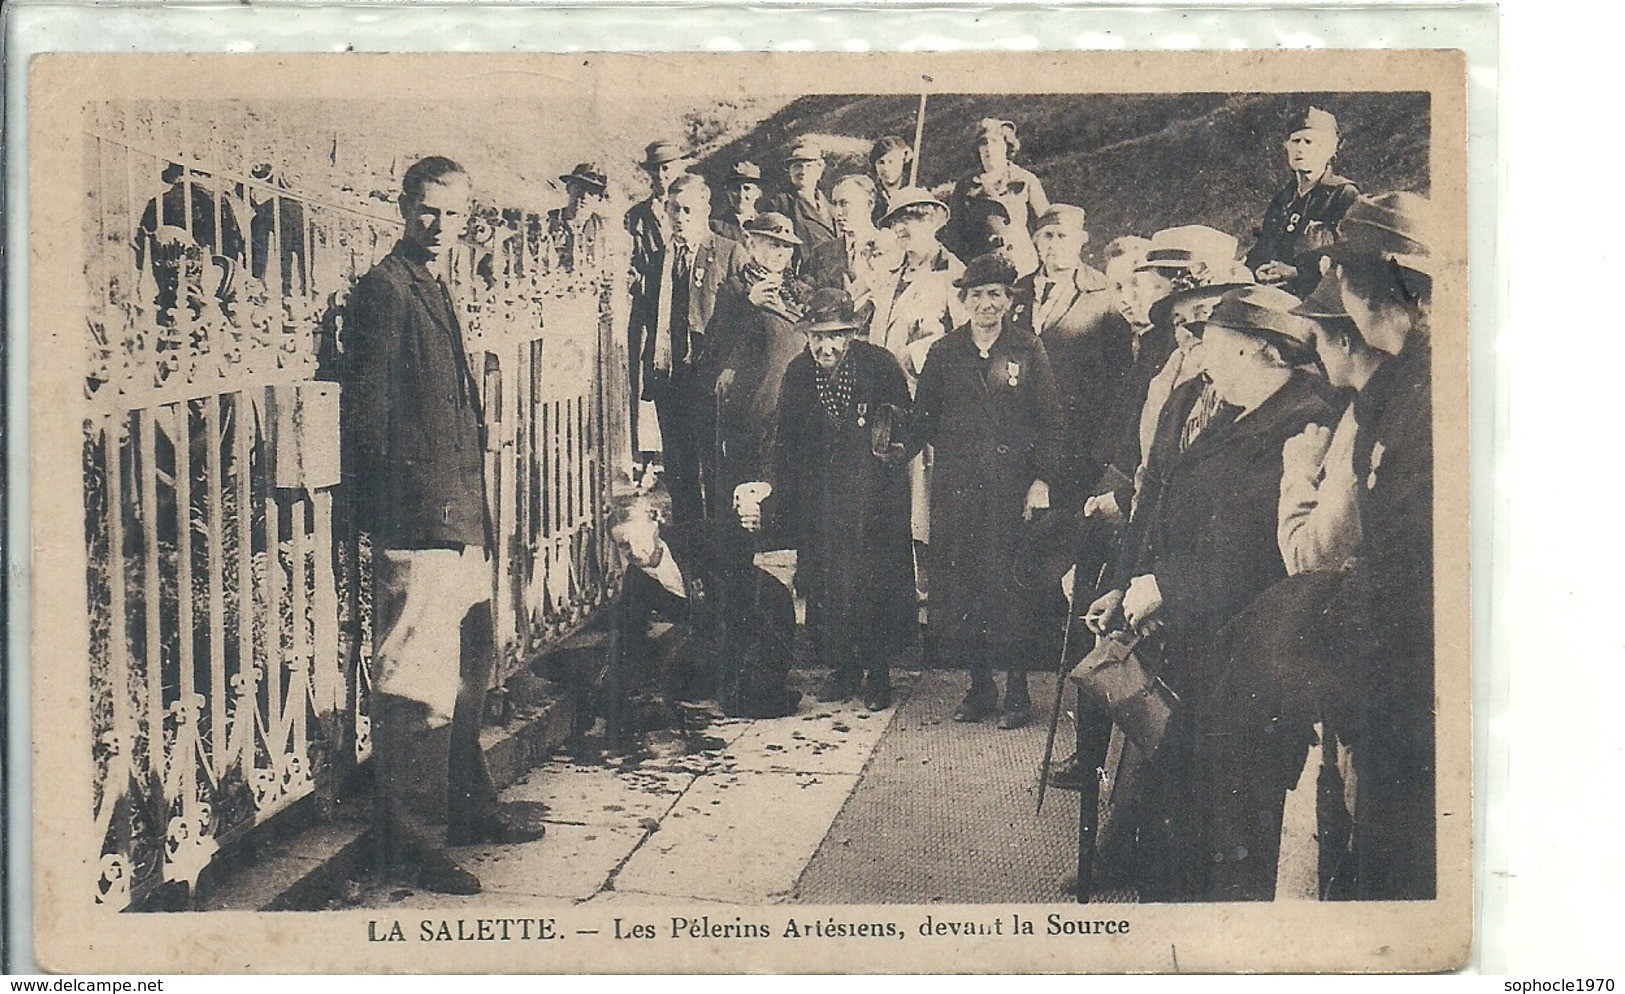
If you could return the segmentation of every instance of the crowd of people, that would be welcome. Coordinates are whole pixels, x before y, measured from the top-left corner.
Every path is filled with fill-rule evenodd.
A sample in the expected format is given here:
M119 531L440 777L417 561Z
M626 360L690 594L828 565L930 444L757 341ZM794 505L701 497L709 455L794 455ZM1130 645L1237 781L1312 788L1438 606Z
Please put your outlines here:
M1153 900L1271 899L1284 803L1316 741L1345 784L1347 832L1321 831L1322 896L1372 899L1429 898L1434 886L1430 316L1435 243L1427 198L1403 191L1368 197L1330 168L1339 144L1335 117L1311 107L1282 129L1288 181L1264 210L1254 244L1199 224L1112 239L1097 270L1083 260L1092 239L1084 206L1051 201L1040 177L1020 164L1016 126L990 117L978 127L979 165L943 199L905 179L914 150L894 135L875 140L868 170L826 177L826 152L810 137L790 144L772 192L758 163L730 163L716 192L677 143L651 142L642 161L652 192L625 215L631 242L629 377L633 399L653 402L661 442L641 480L616 498L609 522L628 571L613 613L614 649L597 701L612 736L670 719L676 700L707 697L733 715L784 716L801 706L789 676L796 638L793 592L754 561L759 552L792 548L823 700L892 707L891 667L910 652L969 675L955 720L1018 729L1036 718L1027 671L1069 669L1084 692L1100 693L1100 660L1134 658L1137 684L1100 698L1119 728L1097 867ZM346 395L370 471L391 482L372 503L374 541L385 535L386 588L412 600L413 559L438 554L448 572L488 542L489 521L457 498L461 451L477 447L478 401L465 363L428 361L433 336L455 341L456 324L422 267L449 225L462 170L421 164L406 176L404 241L357 289L357 322L383 346ZM448 724L453 758L472 683L412 681L415 627L386 647L375 690L424 732L423 712ZM485 793L462 791L461 835L516 836ZM478 887L418 830L407 847L431 853L441 889ZM1055 787L1076 787L1099 774L1093 757L1075 757L1046 772ZM650 637L657 620L679 626L679 645ZM602 171L583 163L574 175L602 189ZM405 760L421 780L425 748ZM388 396L392 374L414 392Z

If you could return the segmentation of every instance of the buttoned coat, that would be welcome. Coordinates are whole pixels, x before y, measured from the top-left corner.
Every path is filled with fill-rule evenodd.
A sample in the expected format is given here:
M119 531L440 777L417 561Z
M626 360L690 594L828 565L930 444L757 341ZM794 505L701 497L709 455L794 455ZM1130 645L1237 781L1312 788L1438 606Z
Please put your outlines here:
M828 257L821 254L821 246L839 237L834 224L832 206L823 191L819 190L814 201L809 201L794 191L789 191L773 196L762 210L781 213L791 220L796 235L802 242L796 253L796 272L803 278L816 285L839 285L829 283L830 273L821 271L819 267L827 265Z
M1034 480L1053 480L1059 468L1063 423L1051 367L1043 343L1030 332L1007 324L982 359L966 324L932 345L919 381L915 407L916 437L934 447L931 487L932 540L931 624L938 638L1022 639L1031 633L1031 602L1014 584L1013 566L1020 544L1025 497Z
M372 533L375 548L410 549L487 546L491 532L484 492L484 430L480 402L451 299L443 284L427 271L422 254L404 241L356 283L348 299L345 326L346 376L343 397L343 435L346 445L346 473L353 486L360 526Z
M1113 306L1103 273L1082 264L1044 295L1039 289L1042 272L1021 279L1014 289L1018 301L1012 320L1038 335L1048 354L1060 396L1066 431L1061 478L1051 483L1064 488L1067 497L1088 497L1083 491L1095 484L1110 457L1103 439L1131 360L1130 327Z
M1162 677L1181 697L1202 692L1207 650L1220 629L1267 588L1287 575L1276 537L1276 512L1284 443L1311 422L1325 423L1335 412L1327 402L1324 388L1306 374L1295 371L1284 387L1240 418L1217 418L1180 454L1176 435L1184 430L1184 418L1166 410L1152 451L1170 454L1166 470L1159 470L1160 494L1147 507L1147 539L1134 573L1154 575L1162 595L1167 663ZM1181 396L1199 394L1200 383L1194 379L1175 392Z
M877 644L895 649L906 643L915 625L916 609L909 521L909 484L905 461L875 456L871 432L887 405L896 413L892 440L906 446L911 397L901 370L890 353L869 343L854 340L842 361L853 369L852 411L840 424L827 414L818 396L815 361L805 349L788 364L780 397L770 479L773 490L763 510L778 544L797 549L797 583L808 598L808 626L819 625L827 638L871 637Z

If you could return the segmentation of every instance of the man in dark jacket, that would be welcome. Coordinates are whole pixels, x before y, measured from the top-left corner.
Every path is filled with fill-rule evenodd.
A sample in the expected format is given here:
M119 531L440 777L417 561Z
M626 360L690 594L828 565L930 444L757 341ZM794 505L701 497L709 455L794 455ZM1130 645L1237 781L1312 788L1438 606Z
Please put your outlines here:
M795 264L796 274L813 285L836 285L840 273L825 269L828 258L821 248L825 243L838 240L833 208L820 186L826 166L823 149L814 141L803 138L793 146L784 161L787 188L768 203L765 209L783 214L790 219L800 243Z
M620 496L608 517L608 526L626 569L610 612L611 650L595 702L612 738L623 740L637 732L676 726L675 700L715 697L724 712L733 716L776 717L794 713L801 695L786 686L795 638L795 610L791 593L770 574L752 564L753 544L744 529L721 522L671 522L669 501L659 489ZM651 635L651 621L676 626L675 636L658 642Z
M1109 454L1103 451L1100 435L1121 389L1121 381L1131 362L1130 325L1113 309L1104 274L1082 262L1081 254L1089 239L1084 209L1055 203L1039 218L1034 236L1041 269L1016 283L1013 320L1037 335L1044 344L1055 375L1066 423L1065 464L1053 498L1059 508L1079 505L1104 469Z
M495 651L489 598L491 526L484 495L484 429L480 401L450 294L433 272L466 220L471 185L461 167L444 157L429 157L407 169L400 204L405 226L402 239L387 257L359 280L349 299L346 325L348 362L343 421L347 466L359 527L372 535L374 585L374 665L371 716L378 789L375 811L380 855L395 865L416 868L421 886L439 893L475 893L480 882L445 855L445 844L520 841L541 835L508 822L497 810L496 794L477 741Z
M1026 679L1035 628L1033 597L1016 587L1013 570L1024 521L1050 506L1049 481L1057 478L1064 427L1054 380L1045 348L1036 335L1008 323L1015 269L997 255L974 259L956 284L971 320L932 345L919 378L915 409L917 441L934 446L935 462L931 485L932 533L932 580L930 624L938 644L957 653L970 674L971 685L954 718L968 722L984 720L998 712L998 692L991 673L999 660L1009 669L1001 727L1018 729L1030 720L1031 705Z
M670 184L687 169L691 156L674 142L654 141L647 146L645 158L640 164L650 177L651 195L628 210L623 221L631 239L629 287L630 297L628 343L630 398L629 426L633 453L640 452L638 420L639 400L648 399L643 383L643 356L646 344L655 334L662 290L660 277L665 261L666 246L670 238L670 221L665 201Z
M1359 779L1354 834L1356 894L1374 900L1430 899L1436 893L1436 776L1434 700L1433 482L1430 315L1435 238L1429 201L1415 194L1393 193L1357 201L1339 225L1339 241L1330 252L1345 307L1368 344L1395 357L1383 363L1355 398L1355 477L1358 482L1362 546L1352 580L1357 605L1364 608L1363 674L1354 704L1354 757Z
M1268 206L1255 243L1244 260L1261 284L1278 285L1301 298L1309 295L1320 281L1322 252L1333 241L1337 224L1360 194L1354 183L1330 170L1339 142L1336 118L1328 112L1311 106L1295 123L1283 146L1294 179L1274 195Z
M838 288L815 291L800 326L808 345L787 367L780 396L767 499L758 515L741 508L741 520L749 530L764 528L768 543L797 549L797 584L807 597L807 624L817 653L830 672L818 696L824 701L847 700L861 692L868 709L881 710L891 706L890 658L909 641L916 627L905 442L911 397L901 368L886 349L854 339L861 323L850 297Z

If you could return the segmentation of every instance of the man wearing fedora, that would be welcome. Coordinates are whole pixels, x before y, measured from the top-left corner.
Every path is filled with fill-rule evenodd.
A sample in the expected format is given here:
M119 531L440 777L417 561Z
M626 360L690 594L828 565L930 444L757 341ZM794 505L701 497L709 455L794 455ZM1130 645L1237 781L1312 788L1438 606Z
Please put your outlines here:
M762 193L762 175L760 167L749 161L740 161L732 167L723 180L721 210L711 221L712 231L739 244L743 244L745 240L744 224L756 216Z
M1361 553L1353 574L1353 597L1364 610L1363 672L1356 701L1354 757L1359 783L1355 830L1356 894L1371 899L1427 899L1436 889L1433 547L1433 480L1430 319L1438 250L1432 204L1424 196L1401 192L1357 200L1338 226L1338 241L1327 250L1344 307L1366 343L1389 356L1356 394L1353 415L1358 426L1353 455L1362 533Z
M602 210L606 203L607 179L601 168L590 162L581 162L572 171L559 177L565 188L568 200L564 206L549 211L547 217L548 238L553 250L552 260L557 267L566 271L575 271L578 266L592 266L599 258L601 231L604 220Z
M1244 260L1260 284L1277 285L1303 298L1316 288L1321 276L1321 251L1333 241L1337 224L1359 195L1358 186L1330 169L1340 141L1335 117L1331 113L1312 106L1292 121L1291 129L1283 145L1292 180L1274 195L1267 208L1255 243Z
M741 508L744 527L764 533L769 543L797 550L797 586L807 597L807 624L818 658L829 672L817 696L824 701L848 700L860 693L867 708L878 711L891 706L890 658L912 642L915 627L907 475L910 394L900 366L886 350L855 338L861 323L850 296L838 287L815 290L799 326L807 347L790 362L784 374L768 476L771 492L758 508Z
M400 204L404 234L388 256L358 281L347 302L342 428L346 479L351 483L358 527L371 536L375 641L371 709L376 774L375 839L381 862L415 872L420 886L435 893L478 893L480 881L447 854L446 844L526 841L542 833L513 824L498 809L497 796L477 740L495 654L491 608L491 522L485 498L485 427L480 399L452 299L437 272L466 222L471 184L460 164L435 155L415 162L403 176Z
M737 485L764 478L784 371L794 356L805 349L805 337L794 327L805 310L809 288L791 272L795 254L801 244L788 217L773 211L760 214L746 224L748 261L722 283L707 331L697 373L698 382L712 393L711 430L702 454L706 492L711 495L713 520L718 516L717 501L728 500Z
M640 400L651 400L644 389L642 356L656 328L662 291L660 277L665 261L670 221L664 202L671 182L686 170L692 156L680 146L668 141L654 141L648 145L641 166L649 176L651 192L649 197L630 208L623 220L631 239L629 289L630 297L628 343L630 399L629 425L634 453L640 450L638 415Z
M771 200L769 209L790 218L796 235L802 243L797 255L796 271L805 280L814 285L826 285L839 274L817 270L818 260L827 259L820 247L839 238L835 225L833 207L819 185L826 169L824 151L815 140L803 138L794 143L784 160L787 188Z
M1050 507L1049 483L1059 473L1064 429L1056 387L1045 348L1036 335L1008 321L1016 272L1002 257L991 254L973 259L956 285L970 319L932 346L920 376L914 413L919 440L933 445L930 625L939 646L951 650L970 675L970 687L955 715L956 721L977 722L1001 713L993 671L1001 662L1009 669L1000 726L1019 729L1031 719L1031 704L1026 677L1037 625L1032 597L1017 587L1013 571L1025 521Z

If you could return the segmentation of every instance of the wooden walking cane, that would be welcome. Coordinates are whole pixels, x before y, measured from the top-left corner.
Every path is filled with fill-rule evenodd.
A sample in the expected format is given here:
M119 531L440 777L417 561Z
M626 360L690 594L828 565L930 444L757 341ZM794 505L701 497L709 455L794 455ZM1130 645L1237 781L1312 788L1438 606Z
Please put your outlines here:
M1078 614L1079 599L1084 593L1079 572L1074 570L1072 597L1068 605L1067 619L1063 631L1063 639L1058 666L1056 687L1038 788L1036 815L1041 813L1047 789L1047 783L1053 759L1053 752L1064 696L1065 687L1071 664L1069 654L1073 625ZM1103 563L1091 590L1097 590L1105 575L1107 564Z

